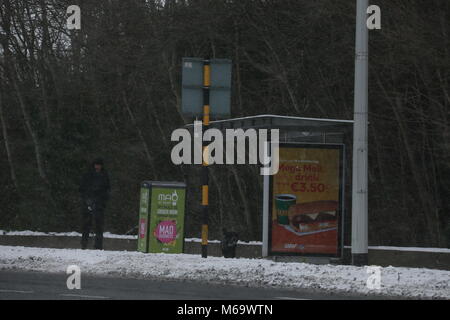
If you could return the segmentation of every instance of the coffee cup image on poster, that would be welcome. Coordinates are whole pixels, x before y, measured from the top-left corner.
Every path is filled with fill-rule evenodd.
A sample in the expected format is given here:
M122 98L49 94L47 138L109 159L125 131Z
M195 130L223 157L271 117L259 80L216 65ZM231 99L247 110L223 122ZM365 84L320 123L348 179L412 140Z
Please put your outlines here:
M340 233L341 205L342 177L342 163L343 145L313 145L281 144L279 148L279 170L277 174L271 177L271 188L270 243L270 250L272 254L314 255L333 256L340 256L340 245L339 241Z
M185 188L162 188L154 187L151 189L150 208L150 218L148 234L149 253L183 253L184 231L185 199Z

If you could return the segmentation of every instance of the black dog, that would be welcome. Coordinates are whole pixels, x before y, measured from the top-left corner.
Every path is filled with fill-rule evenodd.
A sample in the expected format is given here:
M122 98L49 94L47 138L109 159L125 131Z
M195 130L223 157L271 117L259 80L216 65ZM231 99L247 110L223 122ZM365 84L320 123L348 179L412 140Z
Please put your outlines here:
M238 240L238 234L235 232L227 232L226 229L223 229L223 239L221 243L223 256L226 258L235 258L236 254L236 248Z

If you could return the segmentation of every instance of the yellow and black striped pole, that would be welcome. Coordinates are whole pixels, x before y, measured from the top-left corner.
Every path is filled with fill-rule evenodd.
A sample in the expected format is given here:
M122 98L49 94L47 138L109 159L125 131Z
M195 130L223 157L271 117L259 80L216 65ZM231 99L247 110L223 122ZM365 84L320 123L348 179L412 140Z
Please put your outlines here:
M208 169L209 161L208 157L207 146L202 138L202 151L203 156L202 167L202 235L202 258L207 258L208 234L208 208L209 204L208 197L209 192L208 187L209 180ZM205 59L203 67L203 128L202 132L206 131L209 125L210 109L210 86L211 74L210 63L209 59Z

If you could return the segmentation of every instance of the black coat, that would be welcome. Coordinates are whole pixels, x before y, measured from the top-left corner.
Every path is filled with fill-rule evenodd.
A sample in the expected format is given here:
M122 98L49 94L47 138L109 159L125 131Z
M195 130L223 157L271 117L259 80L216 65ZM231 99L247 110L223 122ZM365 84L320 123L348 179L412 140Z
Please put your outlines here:
M104 168L100 172L96 172L94 168L93 168L83 175L79 189L79 191L83 199L83 200L90 199L95 201L99 204L105 205L107 200L109 199L110 187L109 177L107 172Z

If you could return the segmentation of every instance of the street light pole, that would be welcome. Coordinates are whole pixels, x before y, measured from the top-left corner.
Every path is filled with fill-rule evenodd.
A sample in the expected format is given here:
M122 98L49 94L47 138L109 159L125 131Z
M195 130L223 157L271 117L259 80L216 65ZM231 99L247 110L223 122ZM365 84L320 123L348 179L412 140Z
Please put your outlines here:
M369 5L369 0L357 0L356 29L355 56L355 75L354 98L353 165L352 204L352 240L351 244L352 262L353 265L368 265L368 38L367 15L367 9Z

